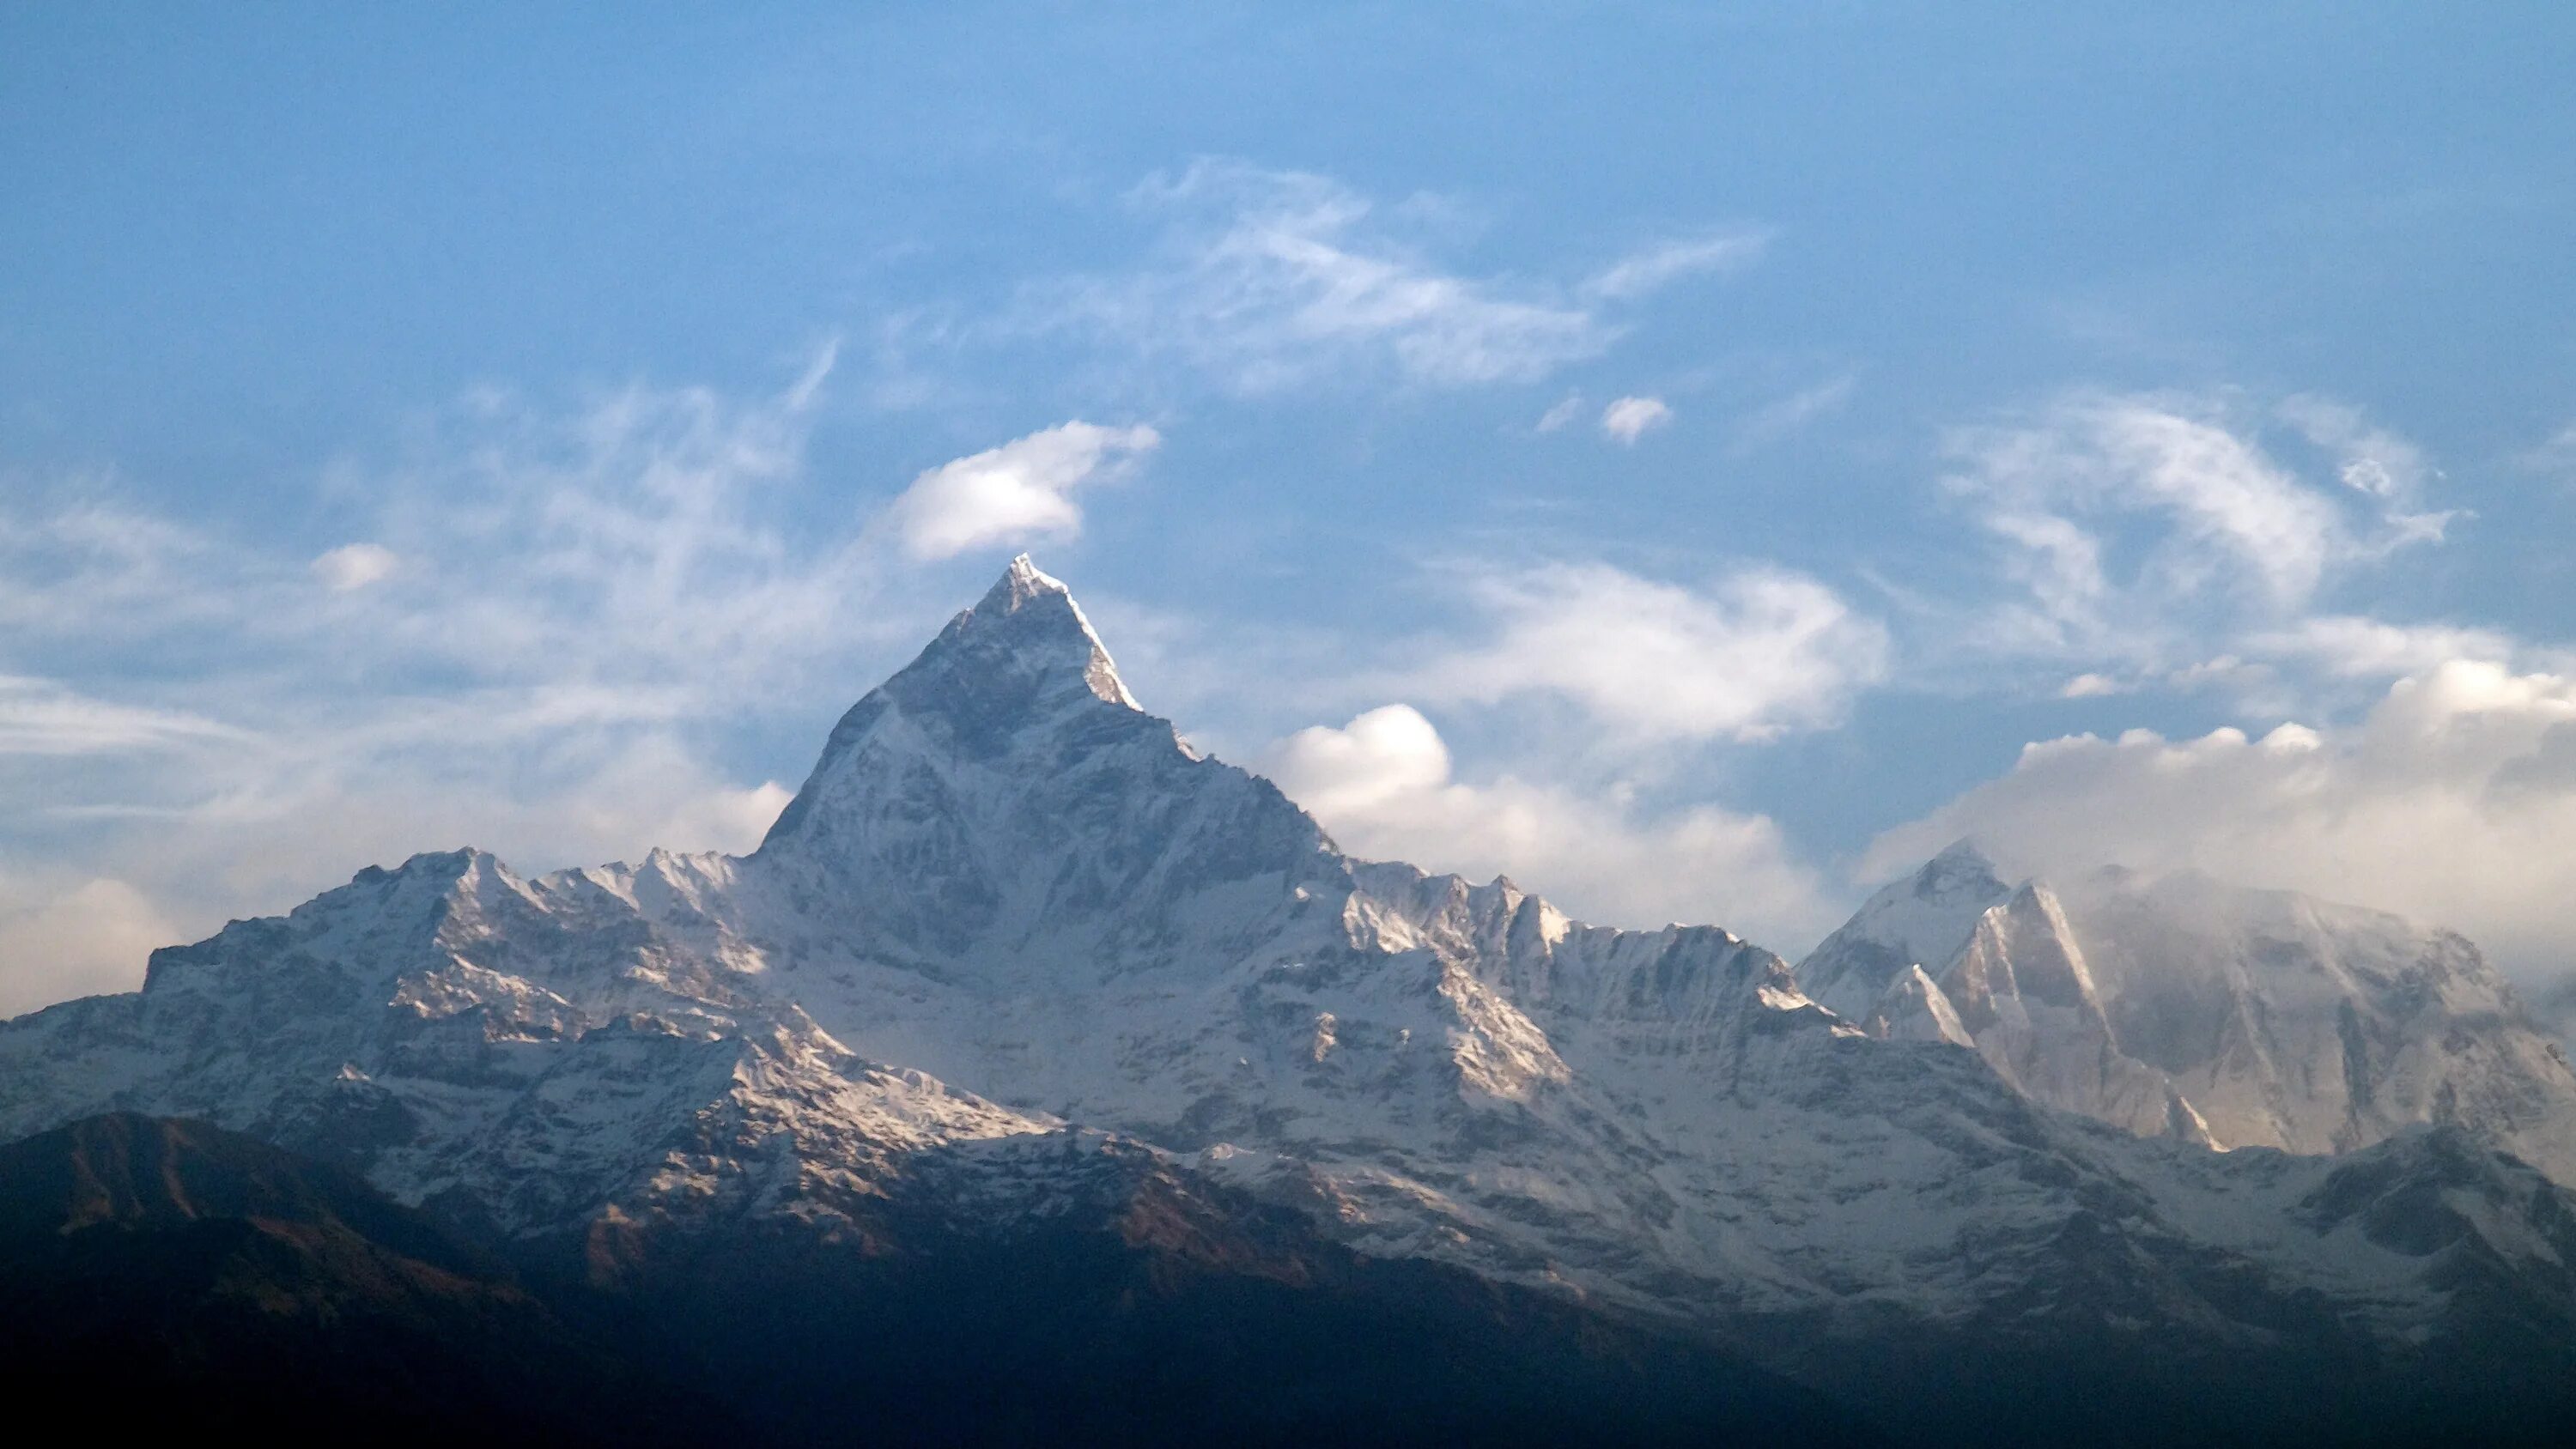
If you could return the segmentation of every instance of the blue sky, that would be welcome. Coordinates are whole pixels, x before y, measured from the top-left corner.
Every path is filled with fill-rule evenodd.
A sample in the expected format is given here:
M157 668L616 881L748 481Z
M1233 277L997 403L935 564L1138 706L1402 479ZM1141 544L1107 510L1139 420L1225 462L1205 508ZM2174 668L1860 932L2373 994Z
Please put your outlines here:
M1877 879L1966 830L2031 868L2182 865L2399 908L2467 929L2528 980L2564 969L2576 794L2568 540L2576 537L2575 24L2558 5L1769 6L1232 7L1082 7L13 7L0 26L0 823L0 1012L136 979L146 948L291 903L371 862L471 840L534 870L671 846L746 847L843 709L1024 548L1076 587L1140 697L1217 752L1273 773L1356 849L1519 880L1603 920L1716 919L1794 953Z

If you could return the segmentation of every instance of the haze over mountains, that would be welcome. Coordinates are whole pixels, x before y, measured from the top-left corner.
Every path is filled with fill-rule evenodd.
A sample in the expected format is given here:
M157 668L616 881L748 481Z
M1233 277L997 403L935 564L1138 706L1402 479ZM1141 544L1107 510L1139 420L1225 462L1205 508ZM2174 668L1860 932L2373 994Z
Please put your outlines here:
M873 1386L944 1382L910 1409L882 1396L851 1413L928 1414L968 1439L1081 1421L1185 1438L1216 1422L1066 1398L1157 1364L1165 1408L1219 1382L1250 1403L1308 1405L1245 1422L1424 1426L1443 1402L1484 1426L1528 1410L1464 1386L1547 1371L1593 1430L2020 1441L2546 1428L2576 1364L2576 1089L2564 1055L2467 941L2376 913L2187 876L2011 882L1963 845L1888 888L1798 966L1712 925L1629 932L1579 924L1522 889L1353 859L1268 781L1194 751L1132 698L1070 593L1023 558L912 663L850 709L761 848L523 877L472 849L426 855L154 959L142 992L77 1001L0 1024L0 1139L120 1114L192 1119L323 1162L514 1264L567 1321L647 1322L715 1404L785 1435L812 1426L831 1364L876 1353ZM1090 1310L1033 1318L1003 1284L1050 1282L1126 1327L1109 1358L1083 1358ZM763 1378L761 1345L838 1304L829 1355ZM851 1325L899 1311L925 1335L895 1358ZM974 1383L1047 1384L976 1421ZM1198 1330L1235 1323L1221 1353Z

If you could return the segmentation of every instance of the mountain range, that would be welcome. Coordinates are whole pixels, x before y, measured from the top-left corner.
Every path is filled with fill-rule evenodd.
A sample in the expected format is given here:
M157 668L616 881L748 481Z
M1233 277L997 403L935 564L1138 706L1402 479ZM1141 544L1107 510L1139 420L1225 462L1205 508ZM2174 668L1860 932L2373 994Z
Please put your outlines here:
M221 1142L225 1162L274 1151L499 1265L463 1277L560 1348L564 1404L642 1376L677 1395L664 1418L805 1440L826 1424L952 1442L1276 1436L1882 1442L2397 1440L2433 1432L2546 1440L2576 1402L2576 1074L2469 942L2382 914L2180 874L2013 881L1964 843L1887 888L1798 965L1711 925L1631 932L1581 924L1521 888L1352 858L1266 779L1201 754L1133 699L1071 594L1025 559L835 726L809 779L751 855L672 855L530 878L473 849L372 869L288 913L154 953L141 992L75 1001L0 1024L0 1139ZM55 1194L25 1220L61 1237Z

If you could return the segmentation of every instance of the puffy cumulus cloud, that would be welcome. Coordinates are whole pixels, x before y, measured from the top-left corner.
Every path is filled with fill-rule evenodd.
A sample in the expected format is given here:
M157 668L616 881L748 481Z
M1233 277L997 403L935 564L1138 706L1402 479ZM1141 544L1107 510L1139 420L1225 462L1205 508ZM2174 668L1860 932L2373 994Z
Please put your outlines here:
M1072 490L1108 475L1119 463L1156 448L1162 439L1153 427L1140 425L1114 429L1076 420L925 471L895 500L886 517L914 559L942 559L979 547L1072 536L1080 530L1082 516Z
M1640 298L1690 275L1738 270L1758 262L1774 238L1770 229L1748 227L1717 231L1694 237L1673 239L1653 244L1627 255L1585 281L1580 289L1585 296L1622 301Z
M74 997L139 987L150 951L179 941L179 934L150 899L125 881L109 878L33 880L0 876L0 1019Z
M1646 579L1605 564L1551 564L1522 573L1488 572L1474 577L1470 590L1499 628L1491 641L1441 655L1410 675L1409 688L1425 699L1495 703L1538 692L1566 697L1619 734L1643 740L1760 739L1837 720L1854 693L1885 674L1889 644L1883 626L1851 609L1832 589L1807 576L1767 567L1745 571L1699 589Z
M1671 408L1660 398L1649 396L1623 396L1606 405L1600 419L1600 426L1604 435L1624 445L1632 445L1647 431L1669 424L1673 416Z
M2250 629L2279 629L2304 617L2329 581L2409 545L2439 541L2453 514L2414 511L2415 494L2433 472L2418 450L2344 405L2305 396L2282 406L2298 437L2331 453L2339 482L2320 486L2274 456L2256 427L2221 402L2164 395L2077 394L2009 423L1954 430L1946 444L1955 466L1943 481L1998 543L2001 565L2020 596L1988 610L1981 633L1987 646L2003 652L2170 668Z
M1310 811L1324 817L1361 814L1394 799L1442 787L1452 771L1449 752L1432 723L1410 705L1395 704L1364 712L1342 727L1315 726L1295 733L1272 748L1268 755L1266 772Z
M331 549L316 557L310 565L314 576L333 592L351 592L382 581L394 574L400 563L399 557L389 549L374 543L358 542Z
M1399 860L1481 879L1504 873L1582 920L1649 928L1672 922L1717 923L1777 949L1794 950L1820 936L1834 912L1814 872L1797 861L1772 820L1704 805L1653 816L1640 811L1638 791L1619 786L1601 795L1508 775L1477 785L1454 779L1449 751L1431 722L1409 705L1393 704L1369 711L1338 728L1317 725L1272 745L1258 767L1321 821L1343 847L1362 857Z
M1864 859L1868 873L1890 875L1960 835L1974 835L2022 868L2062 872L2113 862L2153 871L2194 866L2224 878L2390 909L2462 930L2526 980L2546 980L2576 964L2576 921L2565 908L2576 892L2576 736L2576 679L2553 673L2518 673L2493 661L2453 660L2401 680L2356 724L2318 728L2286 723L2257 738L2232 728L2181 740L2138 729L2111 739L2082 735L2030 744L2009 773L1876 840Z

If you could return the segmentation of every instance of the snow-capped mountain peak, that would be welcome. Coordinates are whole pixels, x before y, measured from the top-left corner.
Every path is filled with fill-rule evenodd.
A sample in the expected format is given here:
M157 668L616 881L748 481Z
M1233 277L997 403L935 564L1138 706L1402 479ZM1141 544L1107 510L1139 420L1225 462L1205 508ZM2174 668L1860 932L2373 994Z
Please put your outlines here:
M1140 708L1121 680L1106 647L1063 582L1037 568L1028 554L1017 555L981 601L951 624L952 631L980 620L987 628L1002 620L1018 620L1026 624L1042 622L1043 638L1063 646L1065 663L1080 653L1084 684L1097 698L1133 709ZM1040 635L1040 629L1029 629L1027 635Z
M1972 840L1962 839L1940 852L1910 876L1891 883L1873 895L1849 921L1819 945L1798 968L1800 982L1812 999L1852 1021L1866 1020L1881 996L1911 966L1921 966L1937 978L1989 908L2006 901L2013 893L1990 858Z
M1117 739L1143 751L1188 754L1166 723L1145 715L1120 679L1109 653L1064 584L1039 570L1022 554L976 605L956 615L917 658L850 708L831 732L816 767L764 840L760 854L796 853L816 837L831 837L849 812L866 814L895 794L927 792L948 798L921 804L965 808L1047 784L1041 762Z

